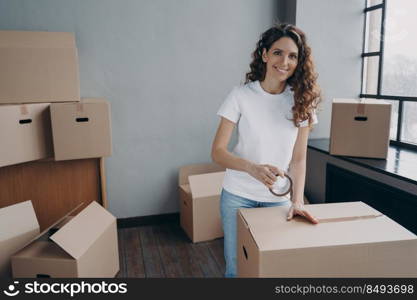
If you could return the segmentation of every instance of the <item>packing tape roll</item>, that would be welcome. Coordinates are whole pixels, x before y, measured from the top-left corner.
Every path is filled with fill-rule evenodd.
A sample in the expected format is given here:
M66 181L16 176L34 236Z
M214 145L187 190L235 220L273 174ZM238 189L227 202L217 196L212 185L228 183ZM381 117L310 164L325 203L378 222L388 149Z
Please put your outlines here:
M278 197L281 197L286 195L290 193L290 195L292 194L292 190L293 184L291 177L287 174L285 172L284 176L288 179L289 183L289 186L287 190L284 191L286 192L281 193L277 193L271 188L269 188L269 191L274 195ZM275 175L278 176L278 174Z

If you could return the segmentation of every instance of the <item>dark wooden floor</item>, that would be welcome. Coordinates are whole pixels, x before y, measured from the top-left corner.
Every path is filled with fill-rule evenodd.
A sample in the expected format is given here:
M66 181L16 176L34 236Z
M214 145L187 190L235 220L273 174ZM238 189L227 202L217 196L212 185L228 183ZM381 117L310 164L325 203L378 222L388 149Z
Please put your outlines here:
M225 265L223 253L223 239L218 239L211 241L193 244L180 227L178 223L163 223L165 224L118 229L120 260L120 271L117 276L118 278L133 277L147 278L145 277L168 278L214 277L223 277Z

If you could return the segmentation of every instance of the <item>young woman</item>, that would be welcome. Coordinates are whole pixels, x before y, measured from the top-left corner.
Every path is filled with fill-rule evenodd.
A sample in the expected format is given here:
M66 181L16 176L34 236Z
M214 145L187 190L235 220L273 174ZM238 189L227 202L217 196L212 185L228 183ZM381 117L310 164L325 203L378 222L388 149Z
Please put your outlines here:
M250 65L250 71L246 75L245 85L234 88L227 97L217 113L221 119L212 147L212 160L227 168L221 196L221 214L224 233L224 249L226 264L225 277L236 277L237 209L246 208L287 205L289 209L287 219L291 220L294 215L301 215L314 223L318 222L304 207L304 192L306 164L307 139L313 124L318 123L315 111L320 98L320 92L316 82L317 76L315 72L310 49L306 42L305 34L295 26L287 24L280 24L269 29L262 34L253 55L253 60ZM288 173L293 182L293 191L291 201L284 197L277 197L269 191L277 179L277 174L284 179L284 173ZM238 142L233 151L228 151L229 141L235 126L238 130Z

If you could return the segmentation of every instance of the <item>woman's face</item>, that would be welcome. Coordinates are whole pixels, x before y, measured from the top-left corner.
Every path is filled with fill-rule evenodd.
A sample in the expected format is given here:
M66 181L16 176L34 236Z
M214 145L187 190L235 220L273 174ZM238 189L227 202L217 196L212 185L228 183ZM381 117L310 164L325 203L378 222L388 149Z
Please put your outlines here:
M298 48L295 42L291 38L287 37L283 37L278 40L274 42L269 50L263 49L263 53L262 58L266 65L266 73L265 80L276 80L280 82L285 81L292 76L296 68L298 61Z

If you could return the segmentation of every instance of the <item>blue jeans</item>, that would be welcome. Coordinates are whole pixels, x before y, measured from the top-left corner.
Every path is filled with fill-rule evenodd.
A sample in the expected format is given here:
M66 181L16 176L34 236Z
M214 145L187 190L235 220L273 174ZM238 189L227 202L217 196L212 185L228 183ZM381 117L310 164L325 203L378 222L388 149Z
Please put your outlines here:
M283 202L260 202L241 197L222 189L220 203L220 209L224 235L224 253L226 265L225 277L236 277L237 273L237 223L237 210L240 208L247 208L266 207L290 205L290 200Z

